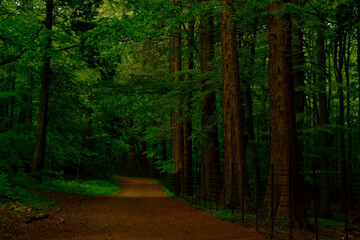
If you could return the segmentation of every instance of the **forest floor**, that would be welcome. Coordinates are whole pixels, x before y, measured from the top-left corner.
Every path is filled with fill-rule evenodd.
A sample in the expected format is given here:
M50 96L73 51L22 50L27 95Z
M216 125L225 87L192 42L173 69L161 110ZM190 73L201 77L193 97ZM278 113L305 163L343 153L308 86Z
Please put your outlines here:
M243 227L216 218L210 214L187 205L178 200L166 197L158 184L150 180L137 178L120 177L122 183L120 192L114 195L97 197L73 194L69 194L54 192L43 192L42 194L50 198L55 198L59 200L58 207L40 214L22 212L17 213L4 209L0 209L1 220L0 225L0 239L33 240L51 239L92 240L123 240L155 240L162 239L171 240L175 239L184 240L219 240L223 239L230 240L240 239L253 240L261 240L265 238L253 232L248 228Z

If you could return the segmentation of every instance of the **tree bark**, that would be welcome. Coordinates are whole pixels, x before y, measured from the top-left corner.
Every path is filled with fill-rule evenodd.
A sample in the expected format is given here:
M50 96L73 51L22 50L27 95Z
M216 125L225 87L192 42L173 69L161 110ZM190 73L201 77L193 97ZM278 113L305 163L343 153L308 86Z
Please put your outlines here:
M54 5L53 0L46 0L46 17L44 22L45 28L48 32L46 39L46 43L44 49L46 53L43 62L43 67L40 98L39 111L36 133L34 152L32 165L31 172L34 173L38 170L43 167L45 158L46 140L46 134L48 119L48 108L49 92L49 88L52 76L51 57L48 52L51 48L52 38L50 34L52 30L53 22L53 11Z
M299 174L298 155L298 149L295 114L295 93L292 69L292 27L290 14L283 14L280 19L280 14L275 12L281 11L283 7L281 3L270 3L269 8L268 26L269 30L269 81L270 103L270 163L272 167L269 172L268 184L265 203L267 212L265 215L270 217L272 213L276 221L285 220L288 225L291 221L299 228L307 227L309 224L309 220L306 214L304 196L301 175ZM272 202L269 196L273 196Z
M245 121L240 82L238 52L236 34L236 26L233 20L234 9L233 0L226 0L222 2L226 8L221 14L221 36L222 58L223 97L223 128L224 150L224 182L225 186L224 191L225 203L229 203L232 194L232 190L236 188L240 204L244 203L246 208L250 206L251 199L248 182L248 177L246 159L246 148L244 135ZM238 183L233 189L232 182Z
M202 156L201 173L202 199L209 199L216 201L220 194L221 184L220 170L219 147L216 114L216 98L214 90L209 90L211 87L210 79L207 77L202 77L202 91L204 95L204 100L202 122L202 126L204 133L202 148ZM203 74L207 74L213 70L212 62L214 58L214 37L213 28L214 28L212 12L208 10L201 19L200 24L200 50L201 72ZM202 0L199 2L205 2L208 0Z

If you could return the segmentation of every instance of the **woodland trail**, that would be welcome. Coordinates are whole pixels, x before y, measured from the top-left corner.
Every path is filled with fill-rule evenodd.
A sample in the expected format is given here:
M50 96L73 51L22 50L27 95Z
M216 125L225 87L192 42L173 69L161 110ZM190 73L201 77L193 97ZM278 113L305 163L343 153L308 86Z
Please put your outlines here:
M220 239L233 240L237 239L244 240L261 240L265 238L248 229L216 218L203 211L195 209L177 200L165 196L159 185L151 180L136 178L119 177L123 182L120 192L114 195L102 197L92 197L80 195L59 193L46 193L50 197L58 197L60 201L58 211L52 212L47 219L27 223L20 219L10 226L1 229L7 231L6 239L33 240L49 239L88 240L118 240L193 240L216 240Z

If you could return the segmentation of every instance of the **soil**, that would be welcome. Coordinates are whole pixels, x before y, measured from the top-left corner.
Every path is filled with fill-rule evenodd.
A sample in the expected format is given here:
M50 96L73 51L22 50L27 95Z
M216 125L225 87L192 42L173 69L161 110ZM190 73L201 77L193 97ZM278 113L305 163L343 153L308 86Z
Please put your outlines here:
M44 193L47 197L59 199L58 208L36 215L29 213L18 213L0 208L0 239L37 240L47 239L96 240L123 240L158 240L162 239L171 240L211 240L225 239L230 240L240 239L255 240L261 240L265 238L253 232L248 228L243 227L216 218L210 214L193 208L178 200L166 197L158 184L150 180L145 179L120 177L123 182L120 192L114 195L97 197L51 192Z

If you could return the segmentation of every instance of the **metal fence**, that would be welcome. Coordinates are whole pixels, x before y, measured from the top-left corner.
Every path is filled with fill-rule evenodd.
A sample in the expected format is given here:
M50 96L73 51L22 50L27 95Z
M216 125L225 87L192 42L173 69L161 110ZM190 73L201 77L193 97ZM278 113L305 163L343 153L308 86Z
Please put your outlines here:
M295 183L291 171L279 171L277 166L267 164L259 165L258 169L261 177L255 182L249 170L248 181L242 181L239 185L239 179L234 174L230 187L233 188L229 191L229 184L223 184L228 173L221 168L216 173L212 171L206 183L203 169L213 169L194 162L189 177L181 176L181 173L170 175L159 175L160 182L171 192L184 201L196 207L212 212L218 217L252 228L272 239L360 239L360 176L357 171L326 171L317 169L314 165L307 166L299 165L301 183ZM300 201L303 206L304 212L298 213L296 203ZM301 197L293 193L295 187L301 186ZM298 226L299 218L304 218L304 226ZM281 197L280 206L276 206ZM298 196L300 199L290 199Z

